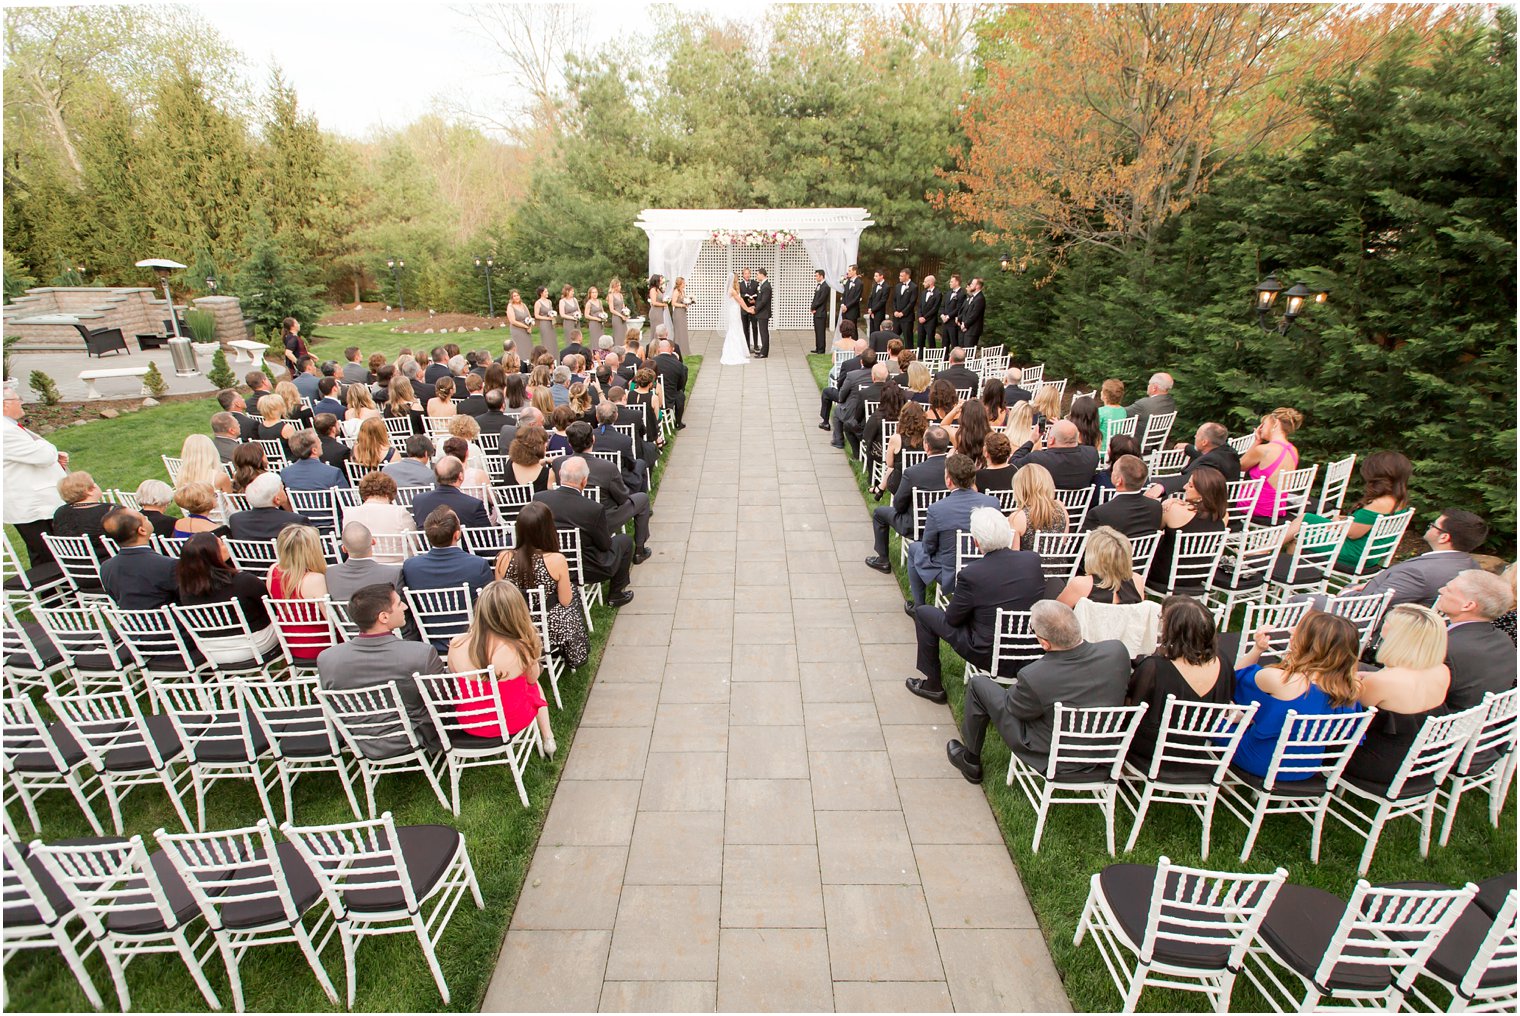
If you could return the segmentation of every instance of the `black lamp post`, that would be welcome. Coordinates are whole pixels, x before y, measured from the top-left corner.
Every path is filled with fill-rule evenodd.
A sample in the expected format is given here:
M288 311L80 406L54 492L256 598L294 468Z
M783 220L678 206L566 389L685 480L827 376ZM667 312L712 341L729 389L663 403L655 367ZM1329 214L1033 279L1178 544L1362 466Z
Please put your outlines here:
M1311 289L1303 282L1297 282L1286 291L1273 272L1253 288L1255 296L1254 304L1259 327L1266 331L1276 330L1279 334L1286 335L1304 311L1308 301L1323 304L1328 300L1328 291ZM1286 299L1282 321L1274 327L1269 321L1269 314L1279 295L1285 293Z
M476 256L474 260L475 266L484 271L488 304L488 317L494 318L494 302L492 293L491 278L494 261L494 255Z
M216 292L218 287L218 282L214 276L208 276L205 281L208 290L213 296Z
M404 259L392 256L386 259L386 263L392 275L397 291L398 306L401 311L405 311L404 302L404 295L400 281L400 272L405 268Z

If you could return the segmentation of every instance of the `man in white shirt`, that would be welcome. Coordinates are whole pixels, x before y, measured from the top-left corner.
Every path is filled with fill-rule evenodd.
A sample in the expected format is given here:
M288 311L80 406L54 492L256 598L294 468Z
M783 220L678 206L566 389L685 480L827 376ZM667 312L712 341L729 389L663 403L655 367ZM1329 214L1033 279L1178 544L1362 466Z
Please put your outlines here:
M4 385L3 434L3 522L15 526L23 541L32 567L53 563L53 559L41 537L50 532L53 514L63 504L56 485L66 475L69 456L39 435L19 424L24 412L19 392L11 381Z

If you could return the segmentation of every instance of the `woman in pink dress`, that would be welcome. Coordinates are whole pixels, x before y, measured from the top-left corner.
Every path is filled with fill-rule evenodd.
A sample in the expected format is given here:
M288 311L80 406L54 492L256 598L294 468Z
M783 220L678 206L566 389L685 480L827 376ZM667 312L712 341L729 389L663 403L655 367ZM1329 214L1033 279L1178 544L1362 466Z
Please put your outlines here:
M1263 417L1255 432L1257 443L1241 455L1241 467L1250 479L1263 478L1264 483L1252 510L1253 524L1271 525L1279 521L1277 480L1280 475L1298 468L1299 452L1289 439L1303 422L1303 415L1295 409L1280 406Z
M493 720L474 721L462 717L465 732L479 737L505 737L514 735L536 721L545 755L553 755L556 748L546 702L538 683L542 645L525 599L514 583L497 580L481 589L468 630L451 641L447 660L450 671L458 674L494 667L496 695L501 702L507 730L503 732Z

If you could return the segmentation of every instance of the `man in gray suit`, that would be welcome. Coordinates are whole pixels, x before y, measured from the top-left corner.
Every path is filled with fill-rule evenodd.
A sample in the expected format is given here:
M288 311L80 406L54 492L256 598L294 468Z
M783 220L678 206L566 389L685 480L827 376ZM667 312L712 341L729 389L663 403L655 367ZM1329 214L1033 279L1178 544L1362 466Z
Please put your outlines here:
M231 463L233 455L241 444L241 429L238 420L232 413L223 411L212 415L210 422L213 440L222 463Z
M359 346L349 346L344 351L345 361L343 365L341 379L344 384L364 384L368 382L369 373L367 366L361 359L361 351Z
M317 659L319 685L326 690L353 690L394 683L419 741L431 751L439 748L438 737L412 675L445 673L446 669L436 650L429 643L404 640L395 634L406 622L406 603L389 584L372 584L355 591L349 600L349 616L361 633L358 638L324 649ZM366 740L362 747L368 757L381 759L408 749L409 743L404 732L398 729L394 736L381 736Z
M1446 662L1451 676L1446 703L1451 710L1462 710L1480 704L1486 692L1505 692L1517 686L1517 668L1515 646L1504 633L1493 627L1491 621L1515 607L1515 600L1507 582L1498 576L1480 569L1471 569L1459 573L1441 588L1435 607L1450 620Z
M1475 513L1447 508L1425 531L1424 539L1430 550L1415 557L1390 566L1361 585L1347 587L1342 593L1380 594L1391 589L1394 594L1388 606L1410 603L1430 605L1446 583L1462 572L1479 568L1470 552L1481 546L1488 534L1488 525Z
M1140 399L1125 408L1127 416L1138 417L1135 435L1138 442L1143 440L1149 417L1154 414L1175 413L1177 408L1171 393L1174 382L1170 374L1158 371L1149 378L1146 397Z
M1129 652L1117 639L1092 644L1083 640L1080 625L1071 609L1056 601L1042 600L1031 607L1031 625L1045 656L1024 666L1012 686L1003 686L984 676L973 677L967 688L961 740L951 740L947 745L948 759L970 783L982 782L981 749L989 723L995 726L1014 753L1027 764L1043 772L1047 768L1054 730L1054 706L1059 703L1074 708L1121 706L1131 671Z
M831 424L832 428L832 447L844 449L844 426L846 419L845 408L850 398L857 389L871 384L872 371L877 359L873 351L867 350L860 354L860 366L843 377L838 387L835 407Z
M372 556L375 543L372 533L368 527L358 522L350 522L342 529L342 545L348 559L341 563L330 566L326 572L328 595L333 602L347 601L361 588L376 584L399 586L401 566L377 563Z

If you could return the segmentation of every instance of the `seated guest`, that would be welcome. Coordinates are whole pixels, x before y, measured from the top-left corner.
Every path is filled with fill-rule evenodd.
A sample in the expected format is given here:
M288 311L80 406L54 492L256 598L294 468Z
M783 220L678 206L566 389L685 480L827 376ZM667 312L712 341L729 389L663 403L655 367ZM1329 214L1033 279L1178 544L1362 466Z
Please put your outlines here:
M1097 403L1089 396L1073 399L1066 418L1077 428L1079 445L1100 448L1102 441L1102 433L1099 424Z
M857 389L870 383L872 371L877 361L877 353L865 349L839 366L839 380L831 400L834 405L834 412L831 424L833 435L832 444L836 447L843 447L843 431L845 420L843 408Z
M1482 518L1470 512L1447 508L1426 530L1423 538L1430 549L1425 553L1390 566L1362 584L1348 587L1342 593L1380 594L1391 589L1394 593L1389 606L1405 603L1432 603L1442 587L1459 573L1479 567L1470 552L1477 549L1487 537L1489 528Z
M338 396L341 394L339 381L333 377L322 377L317 384L318 397L314 402L312 408L313 418L317 415L328 414L333 415L337 420L341 420L345 414L345 406Z
M1157 372L1149 378L1145 397L1125 407L1127 416L1138 417L1137 428L1137 437L1143 440L1150 415L1176 413L1177 407L1171 392L1175 382L1169 373Z
M455 392L455 380L450 376L445 375L438 378L435 387L434 397L426 404L426 416L434 418L448 418L456 416L459 411L453 400Z
M1031 400L1035 426L1048 436L1049 428L1062 419L1061 400L1061 391L1054 384L1046 384L1038 387ZM1074 430L1076 436L1075 443L1081 444L1080 433Z
M871 492L878 501L884 492L896 493L901 481L903 451L923 451L923 439L928 427L927 418L921 406L913 402L907 402L899 413L897 432L887 441L883 456L884 480L882 485Z
M471 446L464 437L451 436L445 440L443 448L444 455L460 459L464 464L464 470L461 482L461 487L478 488L490 486L491 480L490 475L484 469L476 467L468 458Z
M239 427L238 440L247 442L256 438L258 419L247 412L247 405L242 395L230 388L218 391L217 400L222 410L233 416ZM213 433L220 433L213 424Z
M1107 439L1107 427L1110 422L1126 419L1127 414L1122 404L1125 388L1123 381L1116 378L1105 379L1100 388L1100 396L1101 404L1098 408L1098 415L1100 431L1104 432L1104 439Z
M886 443L882 436L887 423L897 421L907 400L904 391L896 381L890 379L881 386L879 403L875 411L865 421L861 434L861 442L865 449L866 468L867 475L873 475L878 463L882 462Z
M337 417L329 413L316 414L314 421L314 429L320 440L320 457L321 461L342 471L345 463L351 455L351 448L338 439L339 422Z
M450 641L447 657L449 672L457 674L494 668L496 695L501 704L506 730L495 724L493 715L480 711L460 716L466 734L487 738L509 738L536 722L544 753L551 756L557 751L545 697L538 684L543 647L524 596L514 584L495 580L482 590L472 612L468 629Z
M1303 422L1303 413L1289 407L1279 407L1262 417L1255 431L1256 443L1240 456L1240 464L1249 479L1263 479L1262 488L1252 508L1252 523L1260 525L1275 525L1284 515L1279 487L1285 482L1284 475L1297 469L1299 464L1299 452L1290 439Z
M344 362L341 368L341 380L346 385L362 385L367 383L369 375L368 369L361 359L361 349L357 345L344 348Z
M927 365L915 358L911 358L901 372L906 378L905 386L909 400L917 403L926 409L929 403L933 377ZM904 358L915 357L914 350L903 350L900 356Z
M490 389L485 392L484 399L487 408L484 413L471 417L477 428L476 437L481 433L499 433L501 428L514 421L503 411L505 403L504 391L497 389ZM551 404L548 409L552 411Z
M857 456L867 416L866 403L880 401L883 387L887 382L887 368L885 362L877 362L871 369L868 382L857 386L847 397L843 405L835 410L836 420L842 420L842 428L852 456Z
M285 400L276 394L268 394L259 399L257 406L260 417L255 435L258 440L279 440L288 459L289 455L288 441L295 434L296 429L286 415L287 406Z
M315 401L318 397L318 386L320 379L315 359L308 356L298 358L293 373L293 384L298 393L298 397Z
M306 518L289 510L289 502L279 477L265 472L251 483L246 493L250 506L249 510L235 513L227 520L231 538L239 540L274 540L287 525L310 527Z
M207 483L196 482L181 485L175 492L174 499L184 514L182 518L172 520L171 538L183 539L199 533L211 533L218 536L227 535L230 531L227 525L217 522L212 516L218 506L215 492Z
M585 582L612 581L608 602L611 607L620 607L632 601L634 593L628 589L629 571L635 555L634 542L625 534L613 531L607 509L583 494L589 478L587 462L579 456L570 456L559 466L559 486L533 495L535 500L549 507L559 528L574 528L580 531Z
M290 381L281 381L275 385L274 391L285 403L285 417L298 429L309 429L314 413L302 403L302 399L306 396Z
M380 371L388 364L384 353L372 353L367 359L366 364L367 369L365 381L370 384L377 383Z
M557 405L550 415L550 426L552 430L548 433L547 453L566 454L570 453L570 444L565 433L565 428L579 419L579 414L569 404Z
M1031 401L1018 402L1010 407L1004 431L1008 437L1012 448L1016 449L1038 438L1038 432L1033 424L1034 410Z
M436 478L431 463L435 450L434 442L425 435L415 434L407 438L404 458L395 460L384 466L382 472L393 480L396 487L413 487L432 486Z
M478 442L482 433L480 425L475 418L464 415L457 415L448 422L448 436L461 439L467 444L467 455L462 457L468 467L483 473L488 473L485 454Z
M276 561L268 573L267 584L271 600L315 600L327 596L326 572L327 566L317 530L309 525L294 525L283 529L275 539ZM276 623L281 627L287 640L298 639L298 644L291 646L291 655L298 659L313 659L330 644L323 640L313 645L314 637L328 634L325 625L284 622L277 619Z
M966 347L958 346L951 349L947 356L947 366L934 375L936 381L945 379L955 391L969 389L975 394L980 388L981 384L979 376L965 366L966 358Z
M1170 498L1161 503L1161 537L1149 571L1158 585L1164 585L1169 579L1179 534L1224 531L1227 527L1227 487L1221 473L1206 465L1194 471L1184 483L1182 499Z
M317 659L319 686L332 690L353 690L393 683L419 743L435 751L439 746L435 727L423 701L413 674L433 675L447 672L444 663L430 644L397 638L395 634L406 622L406 603L390 585L377 584L357 589L348 602L349 618L361 633L359 637L325 649ZM366 738L362 747L372 758L383 759L408 750L411 744L404 731L398 730L393 738Z
M290 464L280 471L280 479L287 490L314 491L350 487L344 471L329 465L320 459L321 442L315 431L299 431L290 441L292 458Z
M648 495L630 492L623 482L618 466L589 454L595 449L595 439L590 427L583 421L573 421L566 429L572 455L581 457L589 472L589 484L599 487L602 503L607 507L609 523L614 532L621 531L631 519L634 524L634 564L641 563L653 554L647 550L650 509ZM558 460L553 465L558 466L564 460Z
M950 418L959 402L958 394L952 385L944 379L936 379L930 386L926 414L931 425L944 425Z
M1077 575L1068 581L1056 599L1074 610L1080 600L1088 599L1099 603L1123 605L1140 603L1144 600L1143 577L1134 571L1130 541L1124 534L1108 526L1102 526L1090 532L1084 551L1084 574Z
M1000 431L994 431L986 436L982 448L986 465L978 470L976 481L977 489L985 492L1010 490L1016 470L1011 463L1012 446L1006 434Z
M354 463L365 468L366 470L384 468L396 458L396 452L392 445L390 434L382 417L370 417L360 425L350 459Z
M177 520L166 514L167 506L174 501L174 490L162 481L149 479L142 482L134 493L141 513L149 520L155 534L161 537L171 537Z
M1180 491L1188 478L1198 468L1212 468L1218 471L1228 484L1240 480L1241 465L1239 455L1228 442L1228 431L1222 424L1210 422L1201 425L1196 432L1193 444L1180 444L1175 447L1186 451L1187 461L1180 474L1159 479L1150 486L1147 492L1154 497L1163 497Z
M499 430L498 447L502 454L506 454L519 429L534 426L545 428L546 422L541 412L535 407L526 403L519 409L514 411L516 415L512 422L506 424ZM614 409L614 416L618 415Z
M1027 441L1015 451L1012 462L1020 469L1027 464L1039 464L1048 470L1056 488L1066 490L1078 489L1092 485L1098 464L1097 448L1079 444L1077 427L1069 421L1058 421L1050 428L1049 447L1042 447L1041 440Z
M1514 643L1490 622L1515 608L1515 596L1505 579L1477 568L1460 572L1442 586L1435 606L1450 622L1445 661L1451 676L1447 705L1454 711L1478 705L1486 692L1503 692L1516 687L1517 671Z
M972 399L962 402L952 411L950 425L954 425L954 438L953 447L955 451L968 457L979 467L984 463L983 444L991 430L985 407L980 401Z
M618 417L617 405L605 400L597 405L595 412L597 423L594 432L597 447L602 450L617 453L618 462L624 484L630 491L647 492L648 486L647 463L635 453L633 438L617 430L615 425Z
M463 526L491 526L491 520L483 501L460 490L464 472L464 464L456 457L444 455L438 462L435 468L436 485L432 491L416 496L412 505L414 519L420 526L433 511L440 507L450 507Z
M568 388L571 378L571 369L562 364L553 369L551 373L550 396L556 409L566 405L569 400L569 392Z
M910 692L940 704L947 700L942 681L939 642L943 640L966 661L985 670L991 666L998 609L1021 611L1030 609L1043 595L1045 583L1038 557L1031 552L1010 550L1012 534L999 510L983 507L972 511L968 527L983 557L968 562L955 576L949 603L944 610L930 605L918 606L914 612L918 648L917 668L923 678L906 680Z
M228 557L225 544L212 533L198 533L186 539L173 570L180 604L190 606L236 601L240 606L255 648L260 657L273 652L278 646L277 634L264 604L266 586L256 575L238 569ZM238 664L248 660L247 640L239 634L225 637L198 636L193 647L214 663Z
M551 489L556 485L556 477L546 460L548 439L543 427L524 425L519 427L508 450L509 484L530 486L535 493Z
M1412 476L1413 465L1405 455L1394 451L1378 451L1362 459L1360 471L1364 484L1363 495L1352 507L1351 523L1337 557L1338 567L1349 572L1357 569L1373 527L1379 518L1402 511L1408 507L1408 486ZM1301 525L1341 520L1344 516L1338 512L1332 517L1306 512L1290 526L1285 543L1293 541Z
M495 577L514 583L526 596L530 590L539 589L544 592L548 611L548 625L551 651L560 654L571 670L578 669L589 659L589 639L578 589L571 580L567 558L560 552L553 513L545 504L534 502L524 506L515 520L515 547L498 555L494 568Z
M193 433L185 437L180 453L181 465L175 477L176 484L196 481L210 483L217 491L226 492L231 491L231 480L221 462L219 453L213 441L205 435Z
M328 566L325 575L328 596L335 602L346 602L359 588L377 583L400 586L400 563L391 564L379 561L373 555L375 542L372 532L362 523L350 521L344 525L341 540L346 559L338 564Z
M1097 471L1094 477L1094 487L1100 490L1116 490L1112 477L1112 467L1122 456L1131 455L1142 459L1139 442L1131 435L1119 434L1109 440L1108 445L1107 466ZM1151 494L1157 487L1153 484L1147 488L1148 495L1159 497L1159 493Z
M152 550L148 543L153 531L151 524L141 513L123 507L116 507L104 520L104 534L115 541L121 549L100 565L101 584L120 610L154 610L176 601L178 593L173 560Z
M1010 413L1005 397L1003 383L996 379L990 379L982 384L980 399L987 414L989 426L993 428L1002 428L1007 425Z
M1119 458L1113 465L1112 476L1117 493L1107 502L1092 508L1087 514L1083 529L1091 530L1104 526L1112 527L1131 539L1154 535L1161 528L1162 506L1159 501L1145 496L1144 491L1148 471L1145 462L1136 456L1127 455Z
M483 393L484 387L483 376L472 373L465 379L466 393L464 398L456 407L457 413L472 416L478 416L488 412ZM516 374L507 379L510 395L510 383L515 377L519 392L519 400L524 383L520 375Z
M875 508L872 513L875 555L865 561L869 568L891 574L892 568L889 558L889 533L895 530L900 536L912 533L914 522L914 490L945 490L945 459L949 444L949 433L941 426L932 426L925 431L923 441L926 457L922 462L903 472L901 480L890 505Z
M1005 374L1003 379L1005 402L1011 408L1022 402L1029 402L1032 398L1032 393L1022 386L1023 380L1023 369L1016 366L1010 366L1005 370Z
M422 433L424 429L422 421L424 403L417 395L413 381L405 376L398 375L392 377L388 387L385 404L382 408L382 418L387 419L409 420L412 433Z
M242 429L236 416L226 411L213 414L210 421L213 443L217 450L220 461L226 463L231 462L233 455L242 442Z
M658 429L651 435L645 425L644 414L640 408L628 405L628 391L623 388L613 388L606 393L606 399L618 407L617 424L634 427L634 441L635 453L645 460L649 470L652 471L658 461L660 438Z
M1375 658L1381 669L1362 673L1358 701L1364 706L1378 710L1363 741L1354 751L1344 771L1346 777L1363 784L1385 789L1392 781L1427 718L1447 715L1451 674L1443 660L1447 656L1448 640L1445 621L1433 608L1404 603L1388 611L1381 626L1381 640Z
M346 412L341 424L343 435L351 439L356 438L364 422L372 418L382 418L382 412L376 405L370 389L361 383L349 386L345 398Z
M1070 530L1069 516L1065 505L1055 497L1055 486L1047 469L1037 463L1020 468L1015 474L1012 487L1016 507L1006 518L1015 536L1014 545L1017 549L1035 549L1036 537L1042 533L1064 534Z
M102 549L98 537L104 534L103 521L116 505L105 502L103 492L88 472L77 471L69 473L57 482L57 492L64 502L54 512L51 535L61 537L87 537L93 552L99 555Z
M1005 687L985 676L972 677L966 688L961 739L947 743L948 759L970 783L982 782L981 750L988 726L993 724L1012 750L1025 764L1046 773L1054 730L1054 708L1057 703L1073 708L1111 707L1121 705L1130 674L1130 656L1121 642L1086 643L1073 612L1063 604L1042 599L1030 608L1032 630L1045 655L1024 665L1015 684ZM1071 774L1090 768L1065 763L1058 772Z
M908 556L908 576L912 599L904 604L906 612L912 616L915 607L923 605L928 584L934 583L947 590L953 586L956 569L959 533L969 530L971 512L984 507L1000 510L1000 504L996 499L975 490L976 463L965 454L954 453L944 460L945 488L951 492L928 508L921 538L910 546Z
M343 513L344 525L357 523L365 526L370 533L395 534L409 533L416 530L415 519L410 509L396 502L397 486L394 480L384 471L374 471L362 477L357 490L363 502L356 506L345 506ZM380 563L400 565L405 559L405 555L392 551L375 556Z
M1137 767L1148 770L1160 737L1163 714L1168 696L1180 703L1202 703L1223 704L1233 702L1233 672L1228 661L1220 657L1216 648L1216 626L1213 614L1192 597L1176 595L1166 598L1162 605L1157 651L1136 663L1125 699L1125 705L1147 705L1127 757Z
M1492 621L1493 627L1506 635L1514 645L1517 640L1516 611L1515 605L1516 599L1516 586L1517 578L1516 563L1512 562L1502 571L1501 576L1507 581L1510 594L1510 608Z
M1307 612L1292 633L1287 653L1279 663L1265 668L1258 663L1269 642L1267 631L1256 632L1254 645L1236 670L1234 700L1240 704L1258 703L1258 708L1237 749L1231 766L1257 777L1265 776L1290 710L1302 716L1360 712L1358 671L1359 637L1355 625L1346 618L1318 611ZM1304 779L1308 774L1301 772L1280 772L1278 781Z
M468 584L473 594L492 579L490 566L483 558L467 552L460 544L462 535L459 518L448 506L440 506L426 516L424 528L430 548L426 553L408 558L401 566L401 586L418 590L448 588Z

